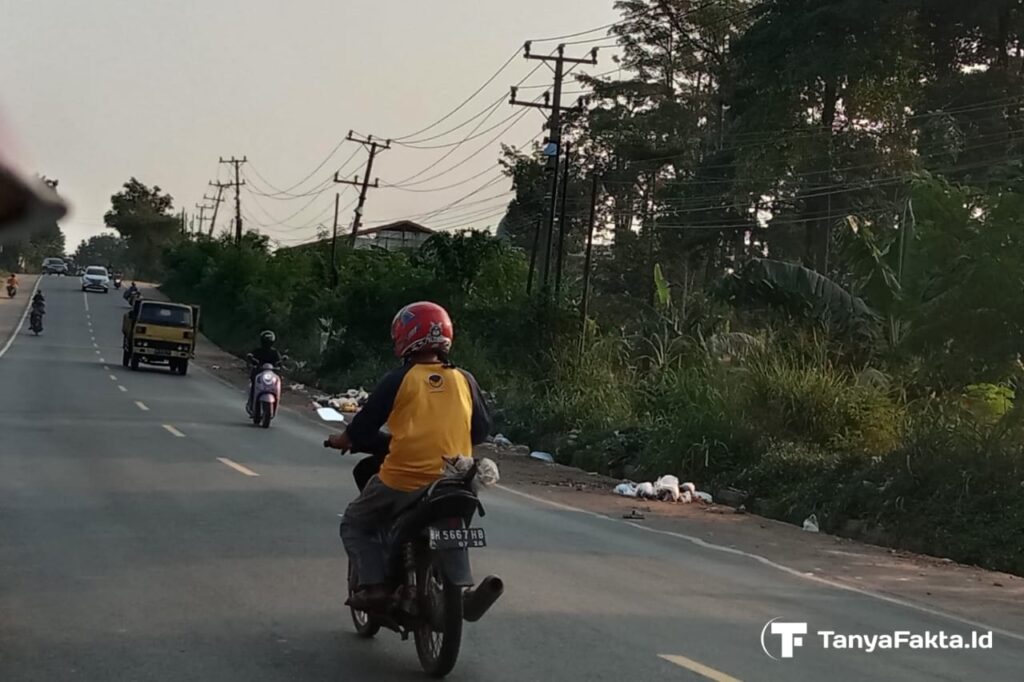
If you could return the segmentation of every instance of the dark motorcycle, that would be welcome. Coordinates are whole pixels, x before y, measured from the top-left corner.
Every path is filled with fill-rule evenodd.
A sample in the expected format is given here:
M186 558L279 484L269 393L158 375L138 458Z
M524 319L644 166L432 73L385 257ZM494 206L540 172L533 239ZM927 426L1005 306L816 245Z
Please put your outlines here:
M390 574L397 577L391 600L379 610L368 612L350 609L355 630L362 638L373 638L383 626L398 633L405 641L412 633L421 667L432 677L444 677L454 668L460 651L463 622L477 622L503 593L503 581L495 576L487 576L475 588L469 561L468 549L486 547L484 529L470 527L474 516L485 512L476 492L477 462L457 477L442 478L427 488L398 515L382 538L390 566ZM374 454L358 462L353 473L360 491L379 469L387 450L388 438L381 436L380 441L360 450ZM349 596L357 590L351 564L349 568Z
M30 312L30 329L37 337L43 330L43 325L42 322L44 313L45 315L44 308L40 305L33 305Z
M112 283L115 289L120 289L123 281L121 275L114 275L112 279Z
M13 285L7 285L6 290L9 298L13 298L17 294L18 288Z

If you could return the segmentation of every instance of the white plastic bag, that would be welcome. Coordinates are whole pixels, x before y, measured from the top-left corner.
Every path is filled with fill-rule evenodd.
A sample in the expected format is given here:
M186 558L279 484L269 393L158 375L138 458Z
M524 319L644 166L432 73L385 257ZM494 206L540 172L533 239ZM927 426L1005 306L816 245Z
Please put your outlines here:
M628 497L637 497L637 488L636 484L629 482L623 482L616 486L614 490L615 494Z
M696 493L697 489L694 483L690 482L684 482L680 487L680 491L688 491L692 494Z
M654 483L655 492L660 498L670 500L673 502L678 502L680 498L680 487L678 478L671 475L666 475L657 479Z
M478 462L478 470L476 479L483 487L491 487L496 486L500 479L500 475L497 464L492 460L488 458L481 458Z
M702 502L710 504L713 503L712 495L706 492L700 491L695 491L693 494Z
M639 483L637 487L637 497L647 499L655 499L657 495L653 484L649 482Z
M816 514L811 514L803 523L803 530L810 532L817 533L819 532L819 526Z

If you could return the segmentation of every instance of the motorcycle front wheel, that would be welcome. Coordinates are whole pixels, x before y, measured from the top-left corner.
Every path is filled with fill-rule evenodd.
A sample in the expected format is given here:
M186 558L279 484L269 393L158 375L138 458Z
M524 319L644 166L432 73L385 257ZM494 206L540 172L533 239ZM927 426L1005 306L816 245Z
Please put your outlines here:
M421 620L414 632L417 654L422 667L427 674L436 678L444 677L454 668L460 651L463 619L463 590L445 577L438 557L431 551L417 572L417 593Z
M269 407L264 407L261 411L260 426L263 428L269 428L271 421L273 416L272 411Z

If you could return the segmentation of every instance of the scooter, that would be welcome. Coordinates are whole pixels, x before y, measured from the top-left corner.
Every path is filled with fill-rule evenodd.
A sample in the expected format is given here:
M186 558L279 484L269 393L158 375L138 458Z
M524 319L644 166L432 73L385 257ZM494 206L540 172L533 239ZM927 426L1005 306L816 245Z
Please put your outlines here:
M18 290L16 286L12 285L7 285L6 290L9 298L13 298L17 293Z
M255 425L265 428L269 428L271 422L276 416L280 402L281 392L281 379L274 365L264 364L256 371L256 359L250 355L246 357L252 371L252 379L250 389L250 397L246 407L247 413Z
M115 276L112 278L112 282L115 289L120 289L122 284L122 278L119 276Z

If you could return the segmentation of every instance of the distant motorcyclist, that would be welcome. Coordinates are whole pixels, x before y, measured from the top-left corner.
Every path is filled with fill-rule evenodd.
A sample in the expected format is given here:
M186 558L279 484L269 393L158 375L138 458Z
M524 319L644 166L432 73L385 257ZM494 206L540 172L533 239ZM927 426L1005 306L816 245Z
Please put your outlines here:
M255 383L255 379L263 365L281 366L282 356L275 346L276 334L271 330L264 330L260 334L258 347L254 349L247 355L250 365L250 387L247 410L251 410Z
M42 331L42 319L45 314L45 297L41 291L37 291L33 296L31 300L30 311L30 329L37 334Z
M6 285L9 295L12 296L16 293L19 287L19 281L15 273L12 272L9 276L6 281Z
M133 281L128 289L125 291L124 298L129 301L133 301L134 297L138 296L140 292L135 282Z

